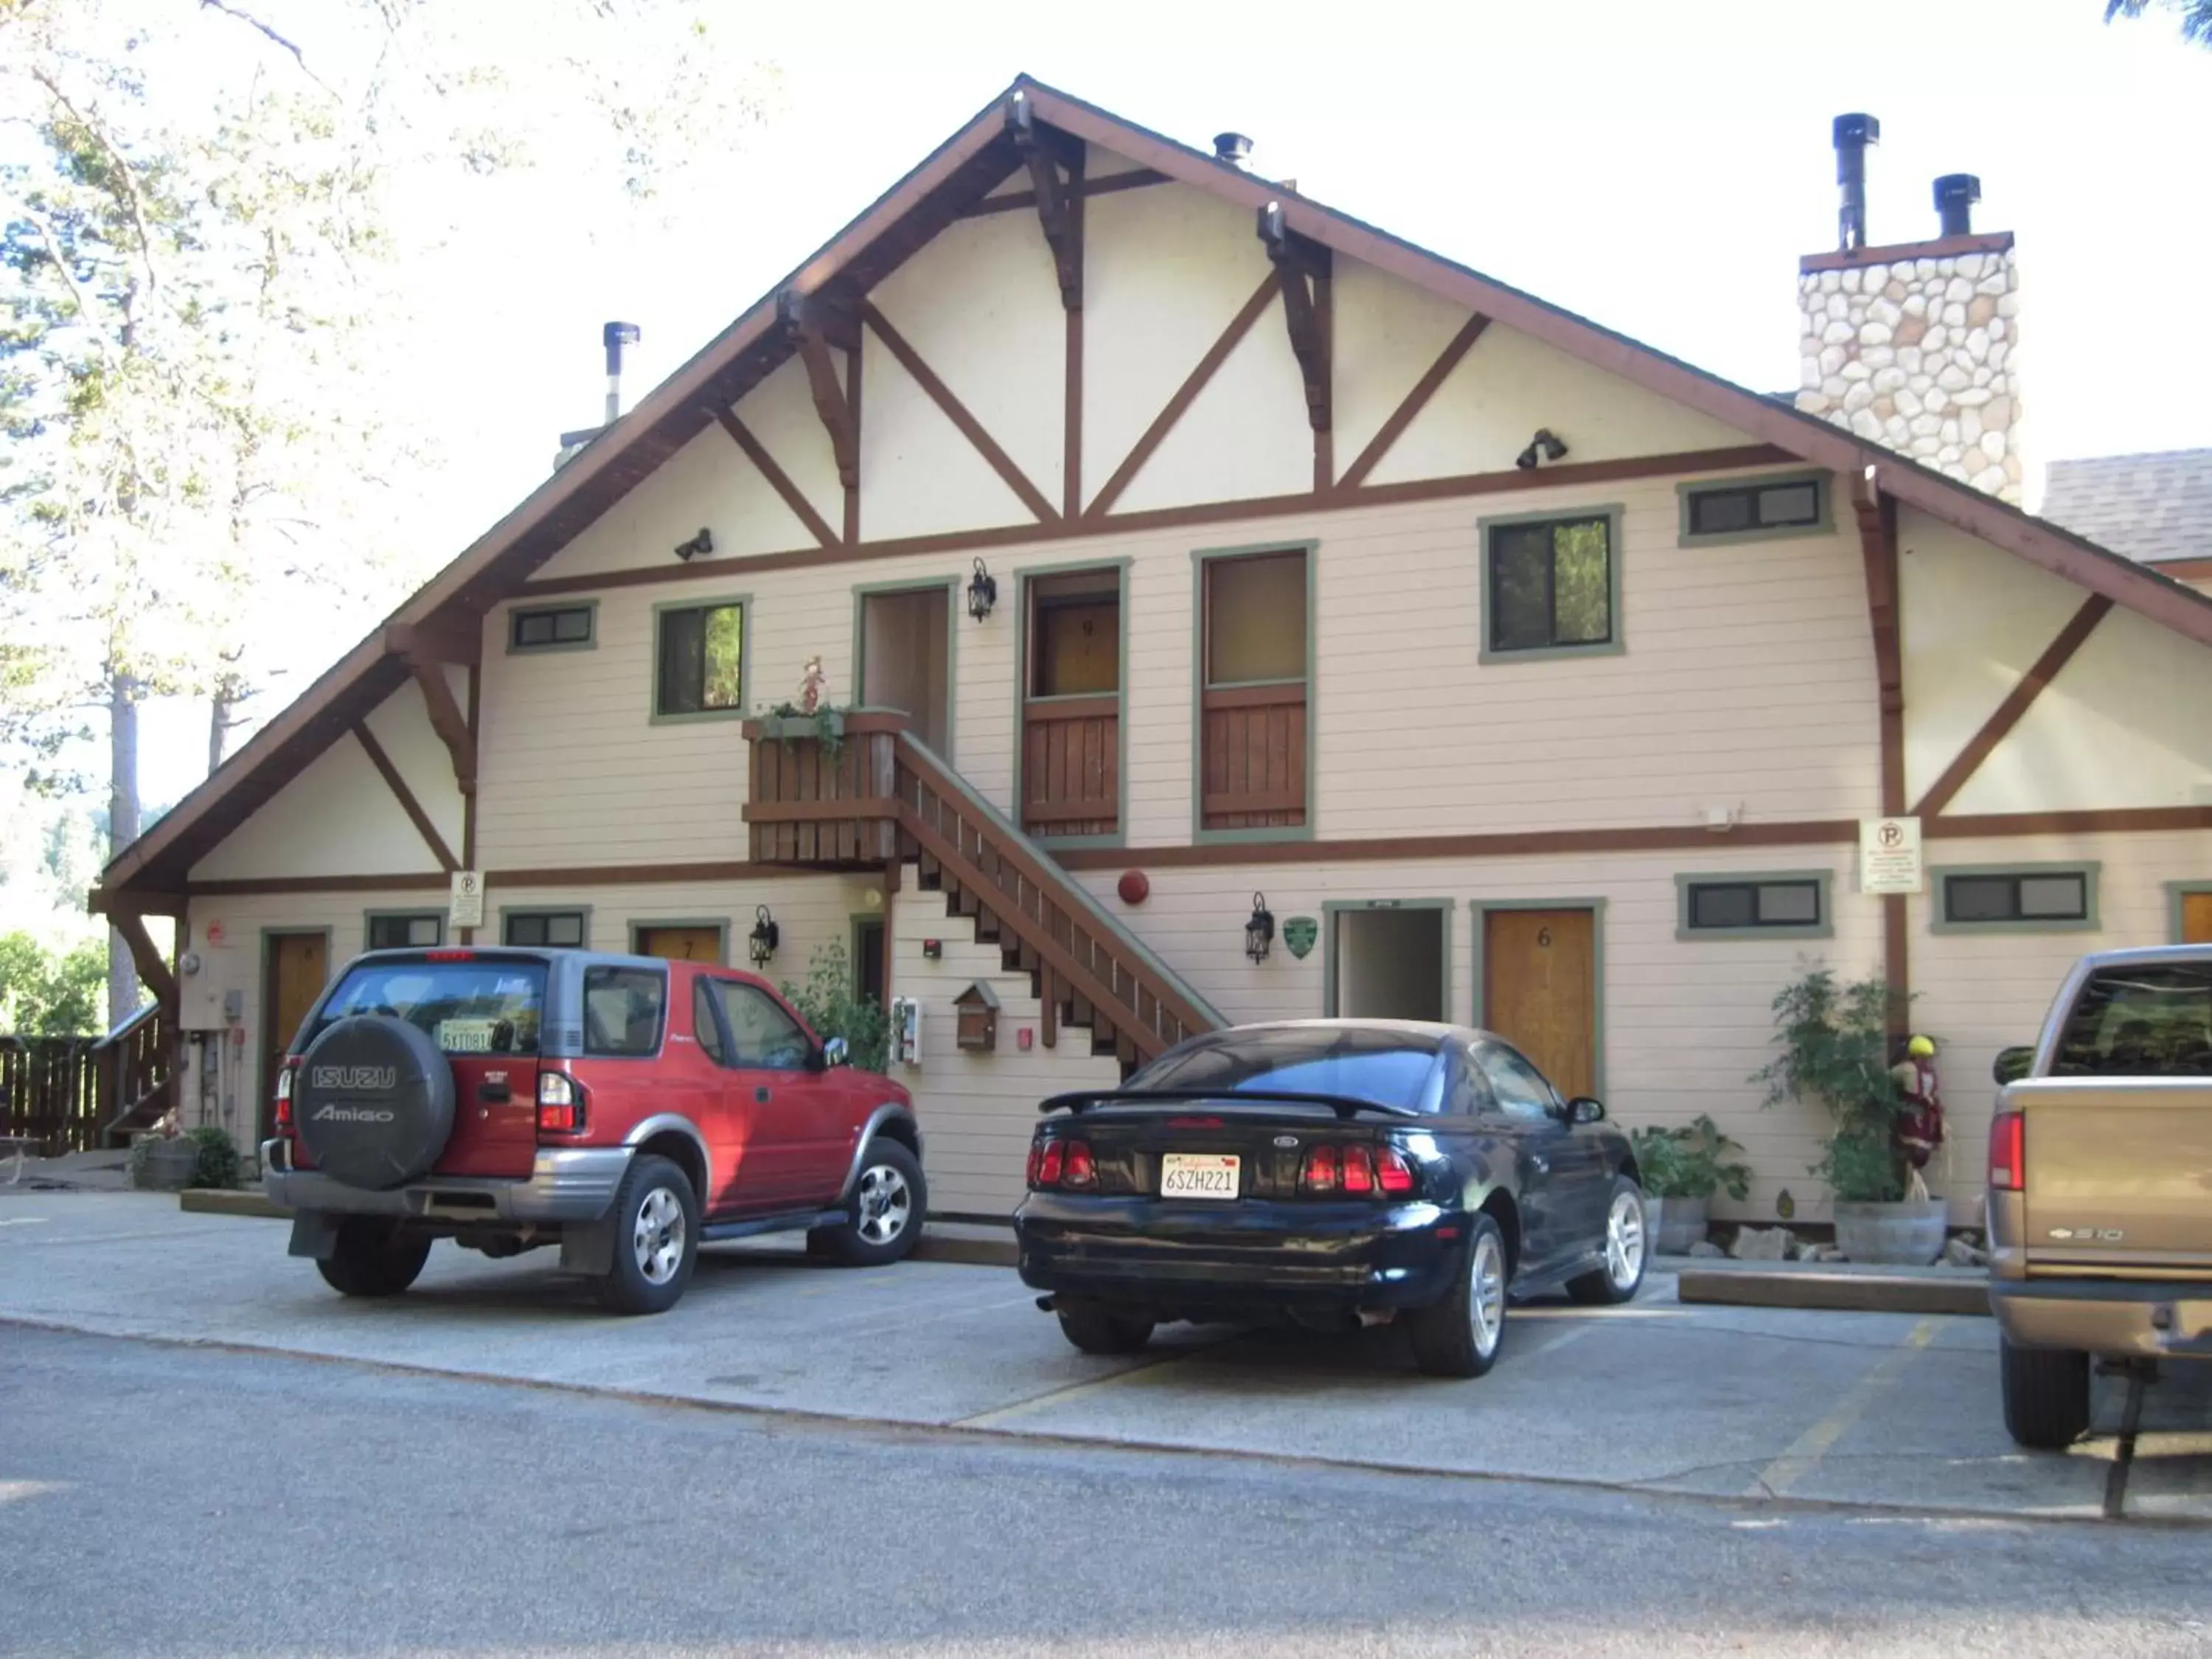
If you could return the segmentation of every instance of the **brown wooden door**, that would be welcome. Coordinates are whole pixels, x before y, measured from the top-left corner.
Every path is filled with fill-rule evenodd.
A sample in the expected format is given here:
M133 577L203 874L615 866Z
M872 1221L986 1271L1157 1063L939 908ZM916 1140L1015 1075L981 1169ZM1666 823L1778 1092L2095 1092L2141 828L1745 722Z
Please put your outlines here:
M637 954L675 960L684 960L722 965L722 929L710 926L641 926L637 931Z
M330 967L327 934L319 932L277 933L267 937L262 1006L265 1012L258 1114L261 1136L273 1133L274 1090L277 1070L312 1006L326 984Z
M1486 912L1483 948L1484 1024L1527 1054L1565 1097L1589 1095L1595 1091L1596 994L1595 916L1589 909L1500 910Z
M2181 894L2181 943L2212 943L2212 891L2191 891Z

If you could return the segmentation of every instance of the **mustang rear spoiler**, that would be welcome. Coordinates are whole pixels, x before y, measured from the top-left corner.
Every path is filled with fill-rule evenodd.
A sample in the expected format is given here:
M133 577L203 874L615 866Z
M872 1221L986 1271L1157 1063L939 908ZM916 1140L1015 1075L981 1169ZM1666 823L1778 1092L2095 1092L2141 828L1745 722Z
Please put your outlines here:
M1375 1114L1396 1118L1413 1118L1422 1115L1410 1109L1343 1095L1304 1091L1239 1089L1231 1091L1180 1090L1133 1090L1075 1091L1051 1097L1040 1103L1040 1113L1064 1110L1078 1115L1096 1107L1179 1106L1197 1103L1234 1109L1254 1104L1288 1104L1328 1107L1343 1121L1361 1114Z

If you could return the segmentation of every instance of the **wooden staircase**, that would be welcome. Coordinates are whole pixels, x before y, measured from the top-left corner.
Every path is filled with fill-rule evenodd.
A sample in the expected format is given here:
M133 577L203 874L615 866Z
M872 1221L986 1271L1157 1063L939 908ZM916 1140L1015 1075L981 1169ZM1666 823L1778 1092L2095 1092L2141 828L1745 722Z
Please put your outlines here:
M1054 1048L1062 1024L1088 1029L1092 1052L1115 1054L1127 1069L1189 1036L1228 1024L1222 1015L1148 950L1079 884L912 732L904 715L862 710L846 714L839 743L805 735L771 735L757 721L744 727L753 744L752 794L745 811L754 860L839 870L915 861L923 889L945 894L948 915L969 919L979 941L997 943L1006 971L1027 973L1043 1006L1041 1038Z

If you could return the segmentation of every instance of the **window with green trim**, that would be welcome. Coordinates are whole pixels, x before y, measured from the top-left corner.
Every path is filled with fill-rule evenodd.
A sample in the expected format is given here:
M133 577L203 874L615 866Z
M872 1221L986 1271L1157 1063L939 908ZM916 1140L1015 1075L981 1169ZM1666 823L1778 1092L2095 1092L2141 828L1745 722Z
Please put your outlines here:
M738 710L743 699L744 605L732 602L696 607L665 609L657 613L657 663L655 714L666 715Z
M1687 490L1684 528L1686 537L1740 536L1759 531L1817 528L1827 522L1823 498L1824 481L1815 477L1715 485Z
M2011 924L2030 927L2045 924L2085 922L2091 917L2091 879L2087 871L2044 871L2033 872L1949 874L1942 878L1942 918L1947 924Z
M590 646L592 642L595 606L584 605L516 610L510 614L510 649L518 652Z
M372 950L438 947L442 942L444 918L441 913L428 912L410 915L377 915L368 918L367 948Z
M585 944L586 918L582 911L512 911L504 916L502 943L514 946L580 948Z
M1692 882L1686 884L1683 922L1686 932L1731 932L1761 929L1791 930L1818 928L1824 924L1821 883L1814 879Z
M1486 563L1488 650L1494 653L1609 645L1615 640L1611 516L1601 514L1540 521L1495 524L1488 527Z

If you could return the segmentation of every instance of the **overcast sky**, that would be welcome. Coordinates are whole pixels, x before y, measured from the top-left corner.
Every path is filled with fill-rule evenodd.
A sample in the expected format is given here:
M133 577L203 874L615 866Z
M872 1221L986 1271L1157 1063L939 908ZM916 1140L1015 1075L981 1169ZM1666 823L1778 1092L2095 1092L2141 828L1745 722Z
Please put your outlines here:
M2194 179L2212 134L2212 53L2182 45L2169 15L2106 27L2101 0L1553 0L1547 4L1147 4L1082 8L945 0L929 5L731 9L783 74L784 107L773 125L750 136L734 198L665 235L594 247L569 222L470 252L442 349L422 366L423 397L471 411L463 451L422 493L422 529L440 560L458 551L545 476L558 432L599 418L600 322L619 317L643 327L631 374L633 402L1022 71L1200 147L1224 126L1254 137L1259 171L1297 179L1303 191L1758 390L1796 385L1796 258L1834 245L1832 116L1865 109L1884 124L1870 166L1869 240L1880 244L1933 235L1932 178L1971 171L1984 182L1976 228L2019 234L2027 459L2212 445L2211 357L2202 295L2212 241ZM184 712L157 714L146 753L148 799L173 799L192 783L202 729Z

